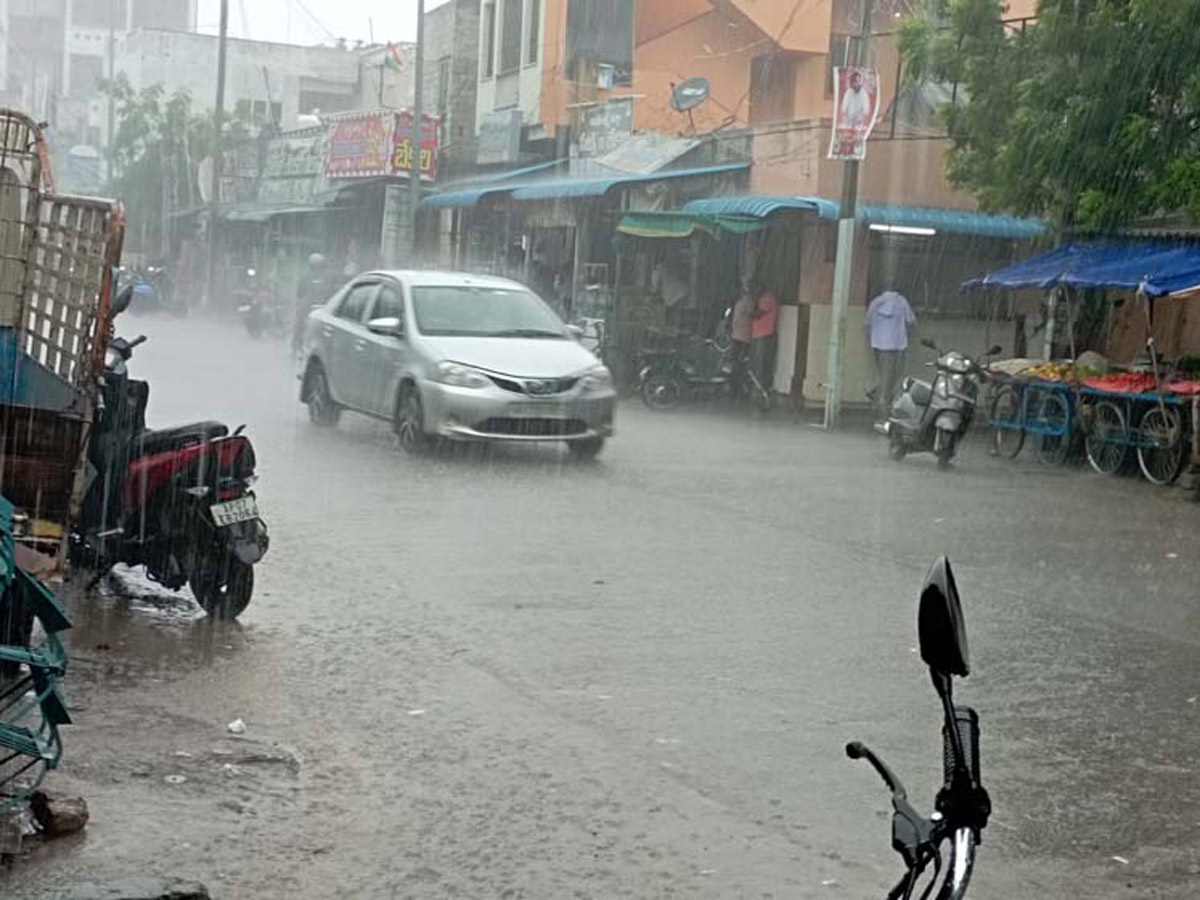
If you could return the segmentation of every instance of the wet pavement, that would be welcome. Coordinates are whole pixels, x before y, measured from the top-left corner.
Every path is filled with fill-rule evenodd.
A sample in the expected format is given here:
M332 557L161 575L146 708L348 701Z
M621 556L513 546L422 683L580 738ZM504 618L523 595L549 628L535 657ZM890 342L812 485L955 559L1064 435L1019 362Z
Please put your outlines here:
M151 334L130 368L151 381L150 425L213 417L248 425L260 459L259 501L273 532L254 600L239 624L211 623L190 602L133 582L84 598L79 581L65 591L74 621L67 692L77 723L65 732L66 759L50 786L87 797L93 818L85 834L31 849L0 887L5 898L76 897L122 876L152 874L202 880L217 898L882 897L900 872L890 848L886 792L866 766L844 758L843 743L860 738L884 754L926 809L940 780L940 710L915 650L916 594L929 559L946 551L957 567L975 666L959 693L983 718L983 767L995 808L970 897L1195 897L1200 880L1200 597L1195 589L1199 508L1179 491L1020 460L1003 464L972 445L948 474L926 456L890 463L880 443L861 433L829 435L797 422L695 411L655 416L630 403L621 410L617 435L596 465L572 464L558 448L520 448L411 460L399 455L387 425L347 415L332 433L309 426L282 347L204 320L125 319L123 332Z

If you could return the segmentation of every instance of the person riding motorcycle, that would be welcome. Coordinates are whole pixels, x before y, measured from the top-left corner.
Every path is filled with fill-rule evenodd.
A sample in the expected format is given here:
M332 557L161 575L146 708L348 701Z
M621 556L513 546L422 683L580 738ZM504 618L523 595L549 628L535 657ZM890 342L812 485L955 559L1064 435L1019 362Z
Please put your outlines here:
M309 255L307 262L309 271L307 279L299 285L296 296L293 318L292 345L293 352L299 353L302 344L305 324L308 314L313 307L322 303L328 298L331 292L331 285L325 257L320 252L314 252Z

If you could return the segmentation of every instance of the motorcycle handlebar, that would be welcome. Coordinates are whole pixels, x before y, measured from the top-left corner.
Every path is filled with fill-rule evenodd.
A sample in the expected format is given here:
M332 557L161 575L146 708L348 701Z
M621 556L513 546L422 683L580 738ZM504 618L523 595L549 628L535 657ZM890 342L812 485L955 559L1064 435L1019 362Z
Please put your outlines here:
M970 707L956 706L954 710L954 724L959 736L963 754L963 760L970 778L970 786L977 789L981 783L979 740L979 721L977 713ZM943 727L943 764L944 786L947 790L952 786L956 765L955 755L948 722Z
M144 343L148 340L147 336L143 334L134 339L128 343L128 349L132 349Z

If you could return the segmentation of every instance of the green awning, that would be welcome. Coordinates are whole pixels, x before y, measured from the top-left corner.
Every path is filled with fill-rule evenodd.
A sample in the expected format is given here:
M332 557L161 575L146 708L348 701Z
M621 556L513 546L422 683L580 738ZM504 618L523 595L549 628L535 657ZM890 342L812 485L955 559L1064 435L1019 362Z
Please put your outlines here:
M698 231L717 237L722 232L741 234L758 230L767 226L764 220L738 215L724 215L675 211L660 212L633 212L625 214L616 227L618 232L640 238L686 238Z

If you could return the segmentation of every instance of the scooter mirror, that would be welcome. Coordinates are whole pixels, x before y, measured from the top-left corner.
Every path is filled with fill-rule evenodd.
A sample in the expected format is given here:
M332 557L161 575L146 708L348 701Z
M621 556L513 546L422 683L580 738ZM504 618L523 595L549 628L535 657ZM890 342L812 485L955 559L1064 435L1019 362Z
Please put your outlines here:
M1003 352L1003 348L997 344L988 349L986 356L994 356L999 354Z
M921 345L927 348L935 350L937 349L937 345L932 339L928 338L922 338L920 341Z
M579 340L584 337L585 333L583 328L574 324L567 325L567 330L573 339Z
M965 625L955 581L948 558L941 556L934 561L927 574L920 598L918 617L918 629L921 657L935 673L947 677L953 675L966 676L969 672L969 656Z
M127 310L132 302L134 294L134 290L132 285L127 285L116 293L113 299L110 309L111 314L115 316Z

